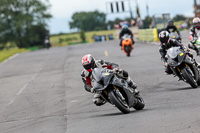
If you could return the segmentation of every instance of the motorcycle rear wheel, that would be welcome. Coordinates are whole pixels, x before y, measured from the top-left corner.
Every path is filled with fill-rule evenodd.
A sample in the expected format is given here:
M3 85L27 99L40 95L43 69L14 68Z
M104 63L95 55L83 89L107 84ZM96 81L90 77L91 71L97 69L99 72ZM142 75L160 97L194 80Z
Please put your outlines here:
M137 102L136 105L135 105L132 107L136 110L142 110L144 108L145 104L143 99L141 98L143 97L138 96L140 97L135 97L137 98Z

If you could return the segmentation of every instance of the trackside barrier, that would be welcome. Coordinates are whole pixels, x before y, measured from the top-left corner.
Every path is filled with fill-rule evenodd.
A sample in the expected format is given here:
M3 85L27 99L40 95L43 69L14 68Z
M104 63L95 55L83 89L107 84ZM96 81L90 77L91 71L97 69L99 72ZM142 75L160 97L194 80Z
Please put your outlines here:
M157 29L155 28L153 29L139 29L138 32L138 40L144 41L148 41L155 42L159 41Z

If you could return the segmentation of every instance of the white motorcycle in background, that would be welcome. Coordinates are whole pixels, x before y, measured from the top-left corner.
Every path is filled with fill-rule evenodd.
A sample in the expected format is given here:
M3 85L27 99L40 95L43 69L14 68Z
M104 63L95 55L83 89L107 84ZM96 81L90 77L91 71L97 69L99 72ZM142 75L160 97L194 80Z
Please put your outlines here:
M189 48L195 49L192 43L195 43L198 49L200 49L200 31L197 32L197 37L195 37L194 38L190 35L190 40L191 41L188 46ZM191 42L193 42L191 43Z

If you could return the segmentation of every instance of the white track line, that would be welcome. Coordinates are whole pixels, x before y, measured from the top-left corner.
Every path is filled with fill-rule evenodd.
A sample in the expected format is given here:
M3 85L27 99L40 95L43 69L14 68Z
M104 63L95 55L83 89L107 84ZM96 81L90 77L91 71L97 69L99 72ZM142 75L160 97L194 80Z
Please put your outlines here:
M69 102L74 103L78 101L76 100L74 100Z
M105 56L108 56L108 53L106 49L104 52Z
M15 54L2 62L2 63L6 63L6 62L15 58L20 54L18 53L16 54Z
M21 95L21 94L27 87L30 83L30 81L31 83L34 79L35 81L35 79L38 74L42 69L43 68L39 68L38 70L33 76L29 82L29 83L25 84L18 92L14 97L15 98L11 99L9 103L7 104L10 105L15 102L15 101L17 97L17 96Z
M16 95L18 96L19 95L22 93L25 88L26 90L26 88L28 85L29 84L25 84L18 92Z

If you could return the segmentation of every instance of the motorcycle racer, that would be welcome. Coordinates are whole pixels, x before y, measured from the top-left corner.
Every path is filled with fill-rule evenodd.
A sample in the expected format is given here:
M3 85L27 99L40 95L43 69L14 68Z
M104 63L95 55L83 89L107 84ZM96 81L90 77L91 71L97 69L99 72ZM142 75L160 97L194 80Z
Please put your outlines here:
M181 44L176 40L174 39L170 39L169 34L169 32L167 31L162 31L159 35L160 42L161 42L159 50L161 56L161 60L162 60L164 67L165 65L165 70L166 74L172 74L172 71L167 63L167 60L165 56L167 54L167 50L172 47L179 46L183 49L188 51L188 55L193 59L193 55L189 53L189 51L190 50L186 49L186 47Z
M168 24L165 30L169 32L169 33L173 32L177 32L177 33L181 39L180 31L179 33L179 31L175 25L174 26L174 21L172 20L171 19L168 23Z
M122 40L123 42L122 37L126 34L131 35L131 39L134 46L134 42L135 43L133 38L133 34L131 30L129 30L127 25L123 25L122 29L119 35L120 43L121 48L122 46Z
M196 17L193 19L193 25L190 30L190 41L188 45L188 47L196 51L197 55L200 55L200 51L197 47L195 43L196 43L196 41L198 38L198 32L200 32L200 18Z
M119 69L119 68L118 64L107 62L104 60L95 60L95 59L91 54L87 54L82 57L82 64L84 68L85 69L81 72L81 76L83 81L85 90L92 93L95 93L91 83L92 79L92 70L97 67L107 68L108 69L112 70L112 72L117 74L120 77L126 80L130 87L132 87L135 91L136 94L139 94L139 91L135 88L137 88L136 83L134 83L131 79L129 75L125 70ZM97 106L101 106L101 105L105 104L105 102L101 97L99 94L95 94L94 97L93 101Z

